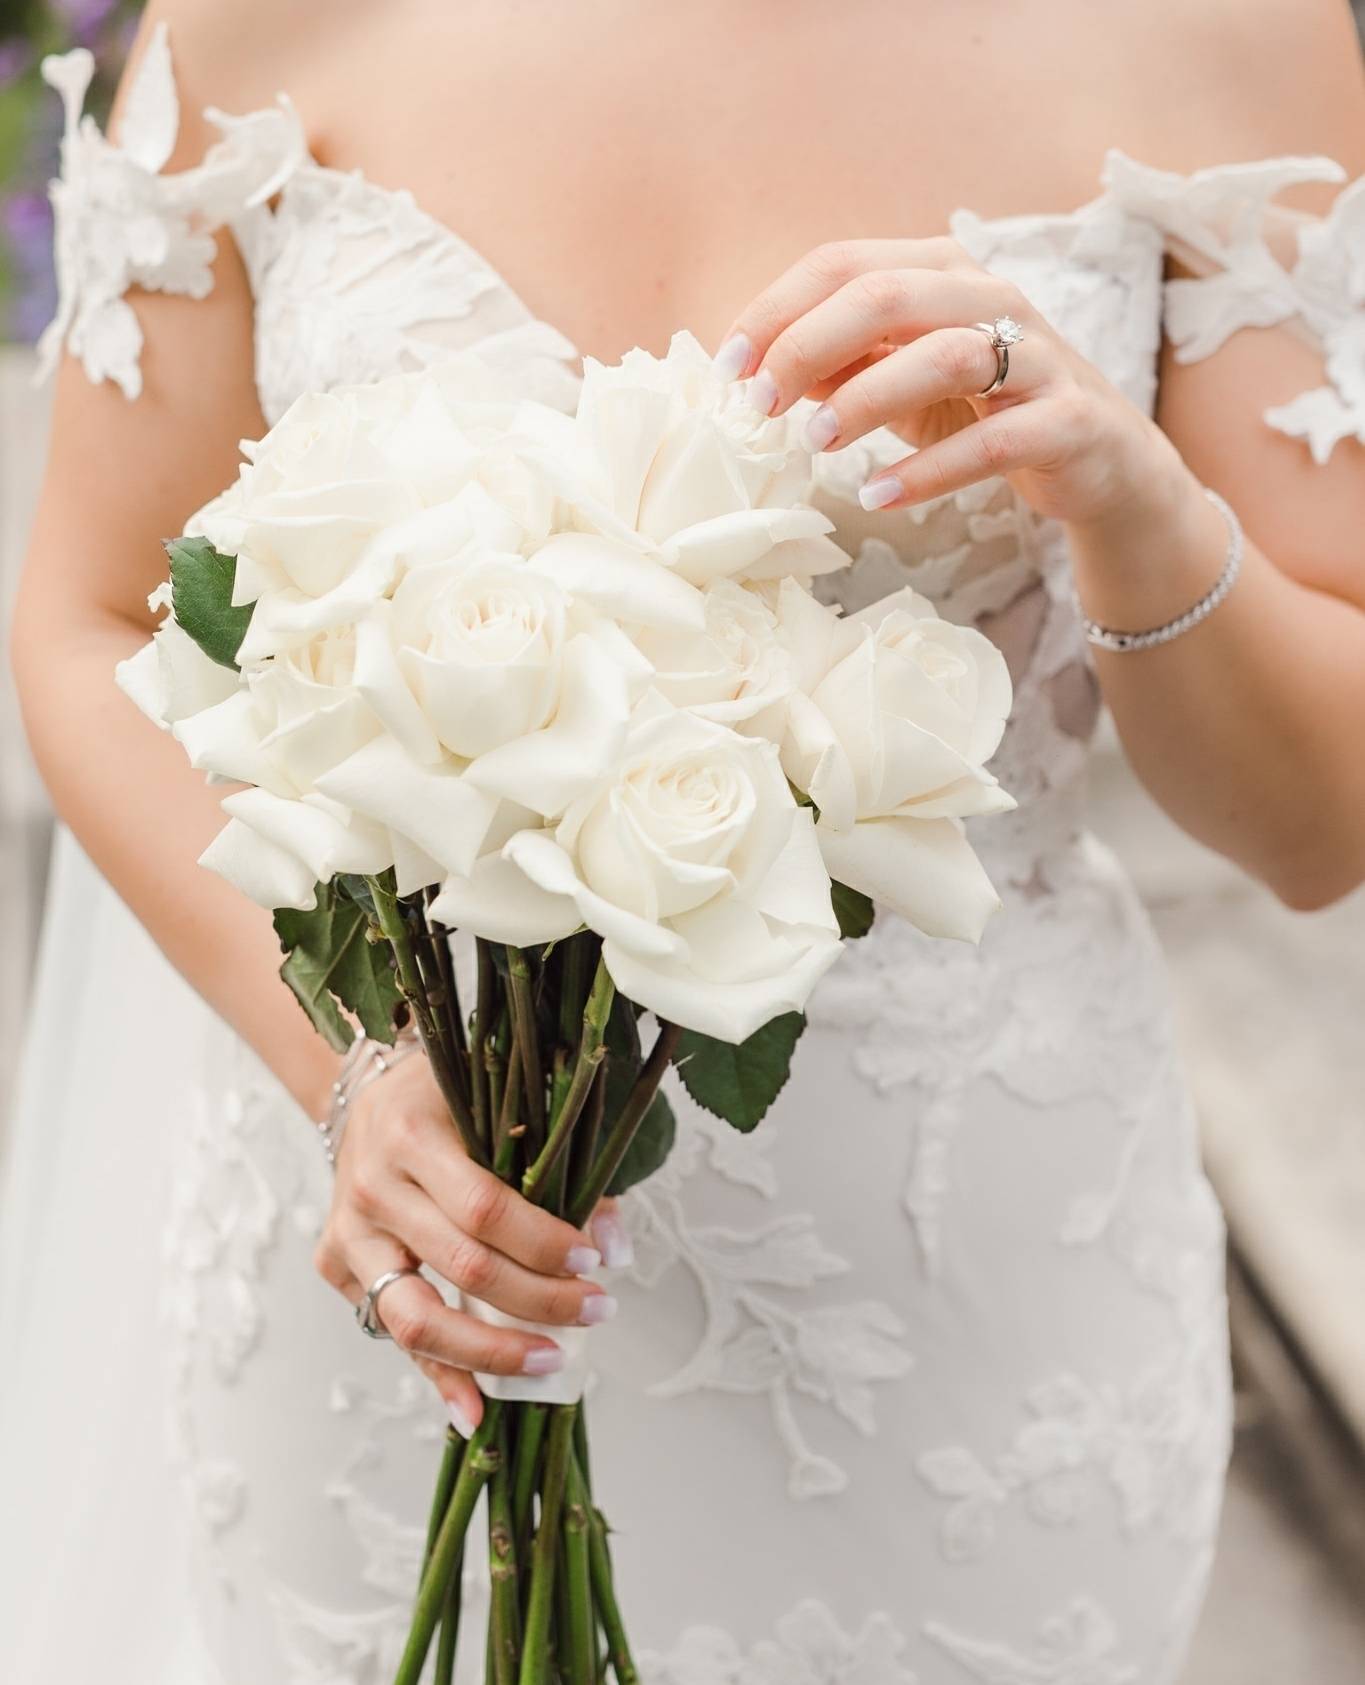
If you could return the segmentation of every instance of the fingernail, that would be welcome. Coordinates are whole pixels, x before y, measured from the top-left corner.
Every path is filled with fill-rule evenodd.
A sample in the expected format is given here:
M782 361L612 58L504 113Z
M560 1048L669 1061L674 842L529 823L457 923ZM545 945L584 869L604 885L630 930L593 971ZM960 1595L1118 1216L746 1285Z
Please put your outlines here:
M476 1424L471 1420L457 1402L447 1400L447 1409L450 1420L456 1432L463 1438L467 1440L471 1438L476 1428Z
M728 381L738 379L743 373L748 364L752 349L748 336L741 332L733 335L723 343L713 359L713 367L721 379Z
M563 1351L558 1346L540 1346L529 1349L524 1358L521 1373L531 1376L542 1376L557 1372L563 1368L565 1360Z
M898 480L890 476L881 476L872 479L863 485L859 492L859 501L863 509L871 511L882 508L896 500L903 492Z
M593 1233L601 1248L605 1266L610 1269L625 1268L635 1261L633 1244L623 1220L614 1212L607 1211L600 1214L593 1220Z
M579 1323L584 1326L593 1326L609 1320L617 1314L618 1302L613 1296L603 1293L597 1293L589 1296L584 1300L580 1310Z
M829 404L821 404L810 417L805 427L804 440L806 448L814 454L826 449L839 432L839 422L837 414Z
M776 383L769 370L763 369L756 374L750 384L748 394L750 403L764 415L770 415L777 401L778 396Z
M602 1254L592 1246L576 1245L570 1248L566 1256L565 1266L569 1274L579 1275L587 1273L602 1263Z

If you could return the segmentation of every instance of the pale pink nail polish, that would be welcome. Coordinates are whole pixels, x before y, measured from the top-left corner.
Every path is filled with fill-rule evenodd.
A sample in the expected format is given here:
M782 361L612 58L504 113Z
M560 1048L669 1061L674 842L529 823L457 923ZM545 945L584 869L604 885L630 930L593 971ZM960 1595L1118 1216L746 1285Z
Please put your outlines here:
M804 444L811 453L821 452L829 446L839 432L839 420L837 414L829 404L821 404L808 419L804 433Z
M602 1262L602 1254L594 1248L586 1245L576 1245L570 1248L566 1256L565 1267L569 1274L582 1275L599 1266Z
M618 1302L613 1296L603 1293L597 1293L585 1298L580 1310L579 1323L584 1326L594 1326L609 1320L617 1314Z
M883 476L874 478L863 485L859 492L859 501L863 509L870 511L885 507L902 495L902 489L895 477Z
M609 1269L625 1268L634 1262L634 1248L627 1229L619 1215L611 1211L604 1211L593 1220L593 1233L601 1249L604 1265Z
M565 1361L564 1351L555 1346L538 1346L529 1350L523 1359L522 1373L531 1376L541 1376L555 1373L563 1368Z
M724 342L713 359L713 367L721 379L728 381L740 378L747 367L752 351L751 343L747 335L738 332Z
M476 1429L476 1425L456 1402L447 1400L447 1409L450 1420L456 1432L463 1438L467 1440L471 1438Z
M778 395L776 383L769 370L762 369L753 378L749 387L749 402L764 415L770 415L776 404Z

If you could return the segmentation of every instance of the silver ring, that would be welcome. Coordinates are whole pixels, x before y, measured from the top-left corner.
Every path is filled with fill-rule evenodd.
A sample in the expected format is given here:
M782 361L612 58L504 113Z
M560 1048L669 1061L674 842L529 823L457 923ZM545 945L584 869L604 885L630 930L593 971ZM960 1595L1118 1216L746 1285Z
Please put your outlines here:
M997 357L996 377L976 395L983 398L997 393L1004 384L1009 372L1009 349L1022 341L1024 334L1021 325L1010 316L1003 316L991 322L979 322L970 325L975 330L983 333L988 337Z
M362 1331L372 1339L386 1340L393 1338L380 1321L377 1314L379 1297L386 1288L402 1277L420 1275L420 1270L409 1267L386 1271L374 1281L355 1309L356 1320Z

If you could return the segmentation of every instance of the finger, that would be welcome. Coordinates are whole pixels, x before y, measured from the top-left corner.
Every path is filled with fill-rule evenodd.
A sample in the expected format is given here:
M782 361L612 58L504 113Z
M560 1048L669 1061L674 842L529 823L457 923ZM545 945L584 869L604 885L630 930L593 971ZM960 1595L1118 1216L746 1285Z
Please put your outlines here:
M859 498L864 509L886 509L936 498L993 477L1040 464L1051 454L1052 441L1040 403L1021 405L986 417L882 470L860 489Z
M945 400L977 398L996 376L999 358L987 335L968 327L948 327L929 332L853 375L828 396L806 423L806 444L814 451L841 448L876 428L897 421ZM1028 394L1028 384L1023 370L1017 374L1012 364L1010 375L1012 404Z
M482 1167L475 1165L443 1134L426 1140L422 1148L405 1157L404 1168L457 1229L540 1274L577 1276L600 1265L602 1256L579 1229L526 1201L516 1190Z
M763 413L778 414L818 384L889 341L902 343L937 329L960 327L968 331L971 322L1004 314L1006 301L1013 299L1007 283L982 271L944 272L922 269L872 270L853 279L782 330L767 350L750 388L750 399ZM994 372L994 353L990 352L992 376Z
M550 1338L487 1324L446 1304L433 1284L419 1276L405 1276L385 1288L376 1307L377 1319L403 1351L454 1367L483 1373L542 1375L558 1371L564 1364L564 1351ZM391 1269L405 1267L395 1261L403 1249L384 1236L371 1235L347 1242L346 1255L355 1279L366 1285Z
M590 1223L591 1233L602 1255L604 1267L614 1269L630 1267L634 1260L634 1249L631 1237L620 1211L617 1199L603 1199L595 1210Z
M469 1439L482 1419L484 1406L483 1396L471 1374L419 1355L412 1360L421 1373L429 1380L441 1397L452 1425L462 1438Z
M753 299L732 323L716 356L716 368L727 378L741 378L757 369L772 342L788 326L853 279L874 270L907 268L942 269L971 266L972 260L956 241L945 237L919 240L873 239L834 242L814 248Z
M616 1301L595 1284L578 1277L535 1273L485 1242L459 1230L421 1189L409 1182L407 1195L393 1208L393 1232L444 1280L515 1317L551 1324L589 1326L608 1320L615 1313Z

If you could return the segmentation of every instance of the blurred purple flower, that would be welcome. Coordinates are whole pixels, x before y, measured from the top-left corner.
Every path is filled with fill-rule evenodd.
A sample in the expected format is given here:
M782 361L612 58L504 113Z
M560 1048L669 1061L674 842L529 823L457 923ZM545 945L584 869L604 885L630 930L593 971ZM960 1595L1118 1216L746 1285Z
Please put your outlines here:
M118 0L54 0L54 9L67 24L77 42L83 45L93 45L113 13L117 10Z
M7 87L20 78L29 68L32 62L33 52L29 43L21 39L13 38L0 42L0 89Z

